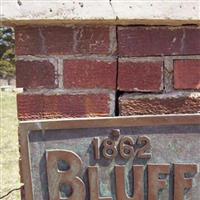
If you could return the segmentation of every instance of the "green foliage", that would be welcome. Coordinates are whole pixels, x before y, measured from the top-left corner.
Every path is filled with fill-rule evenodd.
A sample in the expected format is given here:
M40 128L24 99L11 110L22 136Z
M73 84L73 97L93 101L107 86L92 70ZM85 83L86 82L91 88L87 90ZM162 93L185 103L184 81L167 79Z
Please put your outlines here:
M11 62L1 59L0 62L0 76L5 77L10 77L14 76L15 72L15 67Z
M14 33L12 28L4 27L2 28L0 28L0 77L8 78L11 77L15 76L15 64L14 47Z

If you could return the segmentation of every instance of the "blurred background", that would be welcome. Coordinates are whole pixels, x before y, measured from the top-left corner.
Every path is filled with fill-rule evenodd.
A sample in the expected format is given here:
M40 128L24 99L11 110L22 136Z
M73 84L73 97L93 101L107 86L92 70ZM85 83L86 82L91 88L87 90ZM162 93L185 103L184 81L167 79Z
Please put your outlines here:
M17 117L16 98L16 94L22 89L16 89L15 84L15 64L14 41L15 41L14 34L14 30L9 27L2 27L0 30L0 116L0 152L0 199L11 200L20 200L20 190L19 192L20 184L19 171L18 162L19 158L18 145L18 137L17 130L18 124ZM5 195L10 192L12 192L8 195Z

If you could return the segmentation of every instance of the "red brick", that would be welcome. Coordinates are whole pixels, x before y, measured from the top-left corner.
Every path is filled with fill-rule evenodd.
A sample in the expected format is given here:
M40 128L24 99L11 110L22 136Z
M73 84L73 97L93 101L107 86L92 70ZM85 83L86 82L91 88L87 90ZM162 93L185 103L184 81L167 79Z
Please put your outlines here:
M111 50L110 47L110 27L108 26L80 26L82 27L77 27L75 28L76 34L75 45L76 53L83 54L109 54Z
M18 94L17 96L17 100L18 118L20 120L38 119L41 119L43 115L43 95L30 95Z
M71 95L67 94L57 95L36 95L38 94L30 95L22 94L18 96L18 114L19 120L39 119L46 118L52 118L75 117L80 117L103 116L108 116L112 115L110 109L110 102L111 100L109 94L93 94Z
M118 27L118 51L120 56L144 56L167 55L183 55L200 54L200 40L197 38L200 38L200 27L170 27L140 26L130 26L126 27Z
M16 46L16 54L19 55L62 55L85 54L108 54L112 51L110 48L110 26L78 26L74 28L73 26L69 27L56 26L38 27L29 27L21 26L15 28Z
M16 85L17 87L30 88L54 88L56 87L55 80L55 72L53 64L47 61L17 61L16 64Z
M30 27L23 27L19 26L21 27L15 27L15 51L16 55L32 55L41 54L42 52L41 44L41 40L39 37L39 32L38 28Z
M117 67L116 62L95 61L83 60L66 60L64 63L64 87L67 88L99 88L112 89L116 89L116 73Z
M194 96L190 95L186 96L160 95L142 95L141 97L133 95L125 95L119 98L119 111L120 115L124 116L131 115L141 115L154 114L152 115L161 114L167 114L186 113L199 113L200 111L200 96L198 95Z
M69 54L72 52L73 44L73 39L72 41L73 35L73 31L72 27L45 27L40 29L41 31L42 36L40 37L42 41L42 43L44 42L45 51L47 51L43 53L46 54L57 55L64 54ZM43 40L42 38L43 36Z
M73 28L71 27L54 27L50 26L48 27L16 27L16 31L15 35L16 39L16 54L19 55L55 55L70 54L73 50Z
M200 89L200 60L178 60L174 61L174 87L177 89Z
M158 92L162 90L163 83L163 62L119 62L118 77L118 89L121 91L133 91L152 92Z

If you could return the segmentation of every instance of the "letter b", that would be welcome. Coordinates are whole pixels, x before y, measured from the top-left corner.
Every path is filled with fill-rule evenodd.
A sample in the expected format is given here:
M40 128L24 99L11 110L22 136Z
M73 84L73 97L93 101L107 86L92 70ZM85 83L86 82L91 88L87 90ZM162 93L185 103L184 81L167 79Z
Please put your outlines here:
M71 200L85 200L86 193L85 189L85 185L81 179L78 176L80 173L82 165L82 161L78 155L71 151L59 150L49 150L46 152L48 180L49 192L49 196L50 200L62 200L66 198L61 197L60 193L60 189L59 189L61 184L65 184L71 187L71 192L70 196L66 199ZM62 161L61 160L66 162L68 166L67 170L62 170L58 169L58 161Z

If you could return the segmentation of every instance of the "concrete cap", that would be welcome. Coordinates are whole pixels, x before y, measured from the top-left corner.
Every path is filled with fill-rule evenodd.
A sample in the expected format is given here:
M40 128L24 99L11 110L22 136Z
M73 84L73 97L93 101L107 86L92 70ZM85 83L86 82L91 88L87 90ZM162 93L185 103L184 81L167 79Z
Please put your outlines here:
M1 0L0 16L2 25L15 25L38 24L65 24L88 23L135 24L161 24L166 25L170 24L174 25L183 24L200 24L200 0L136 0L79 0L81 1L73 0Z

